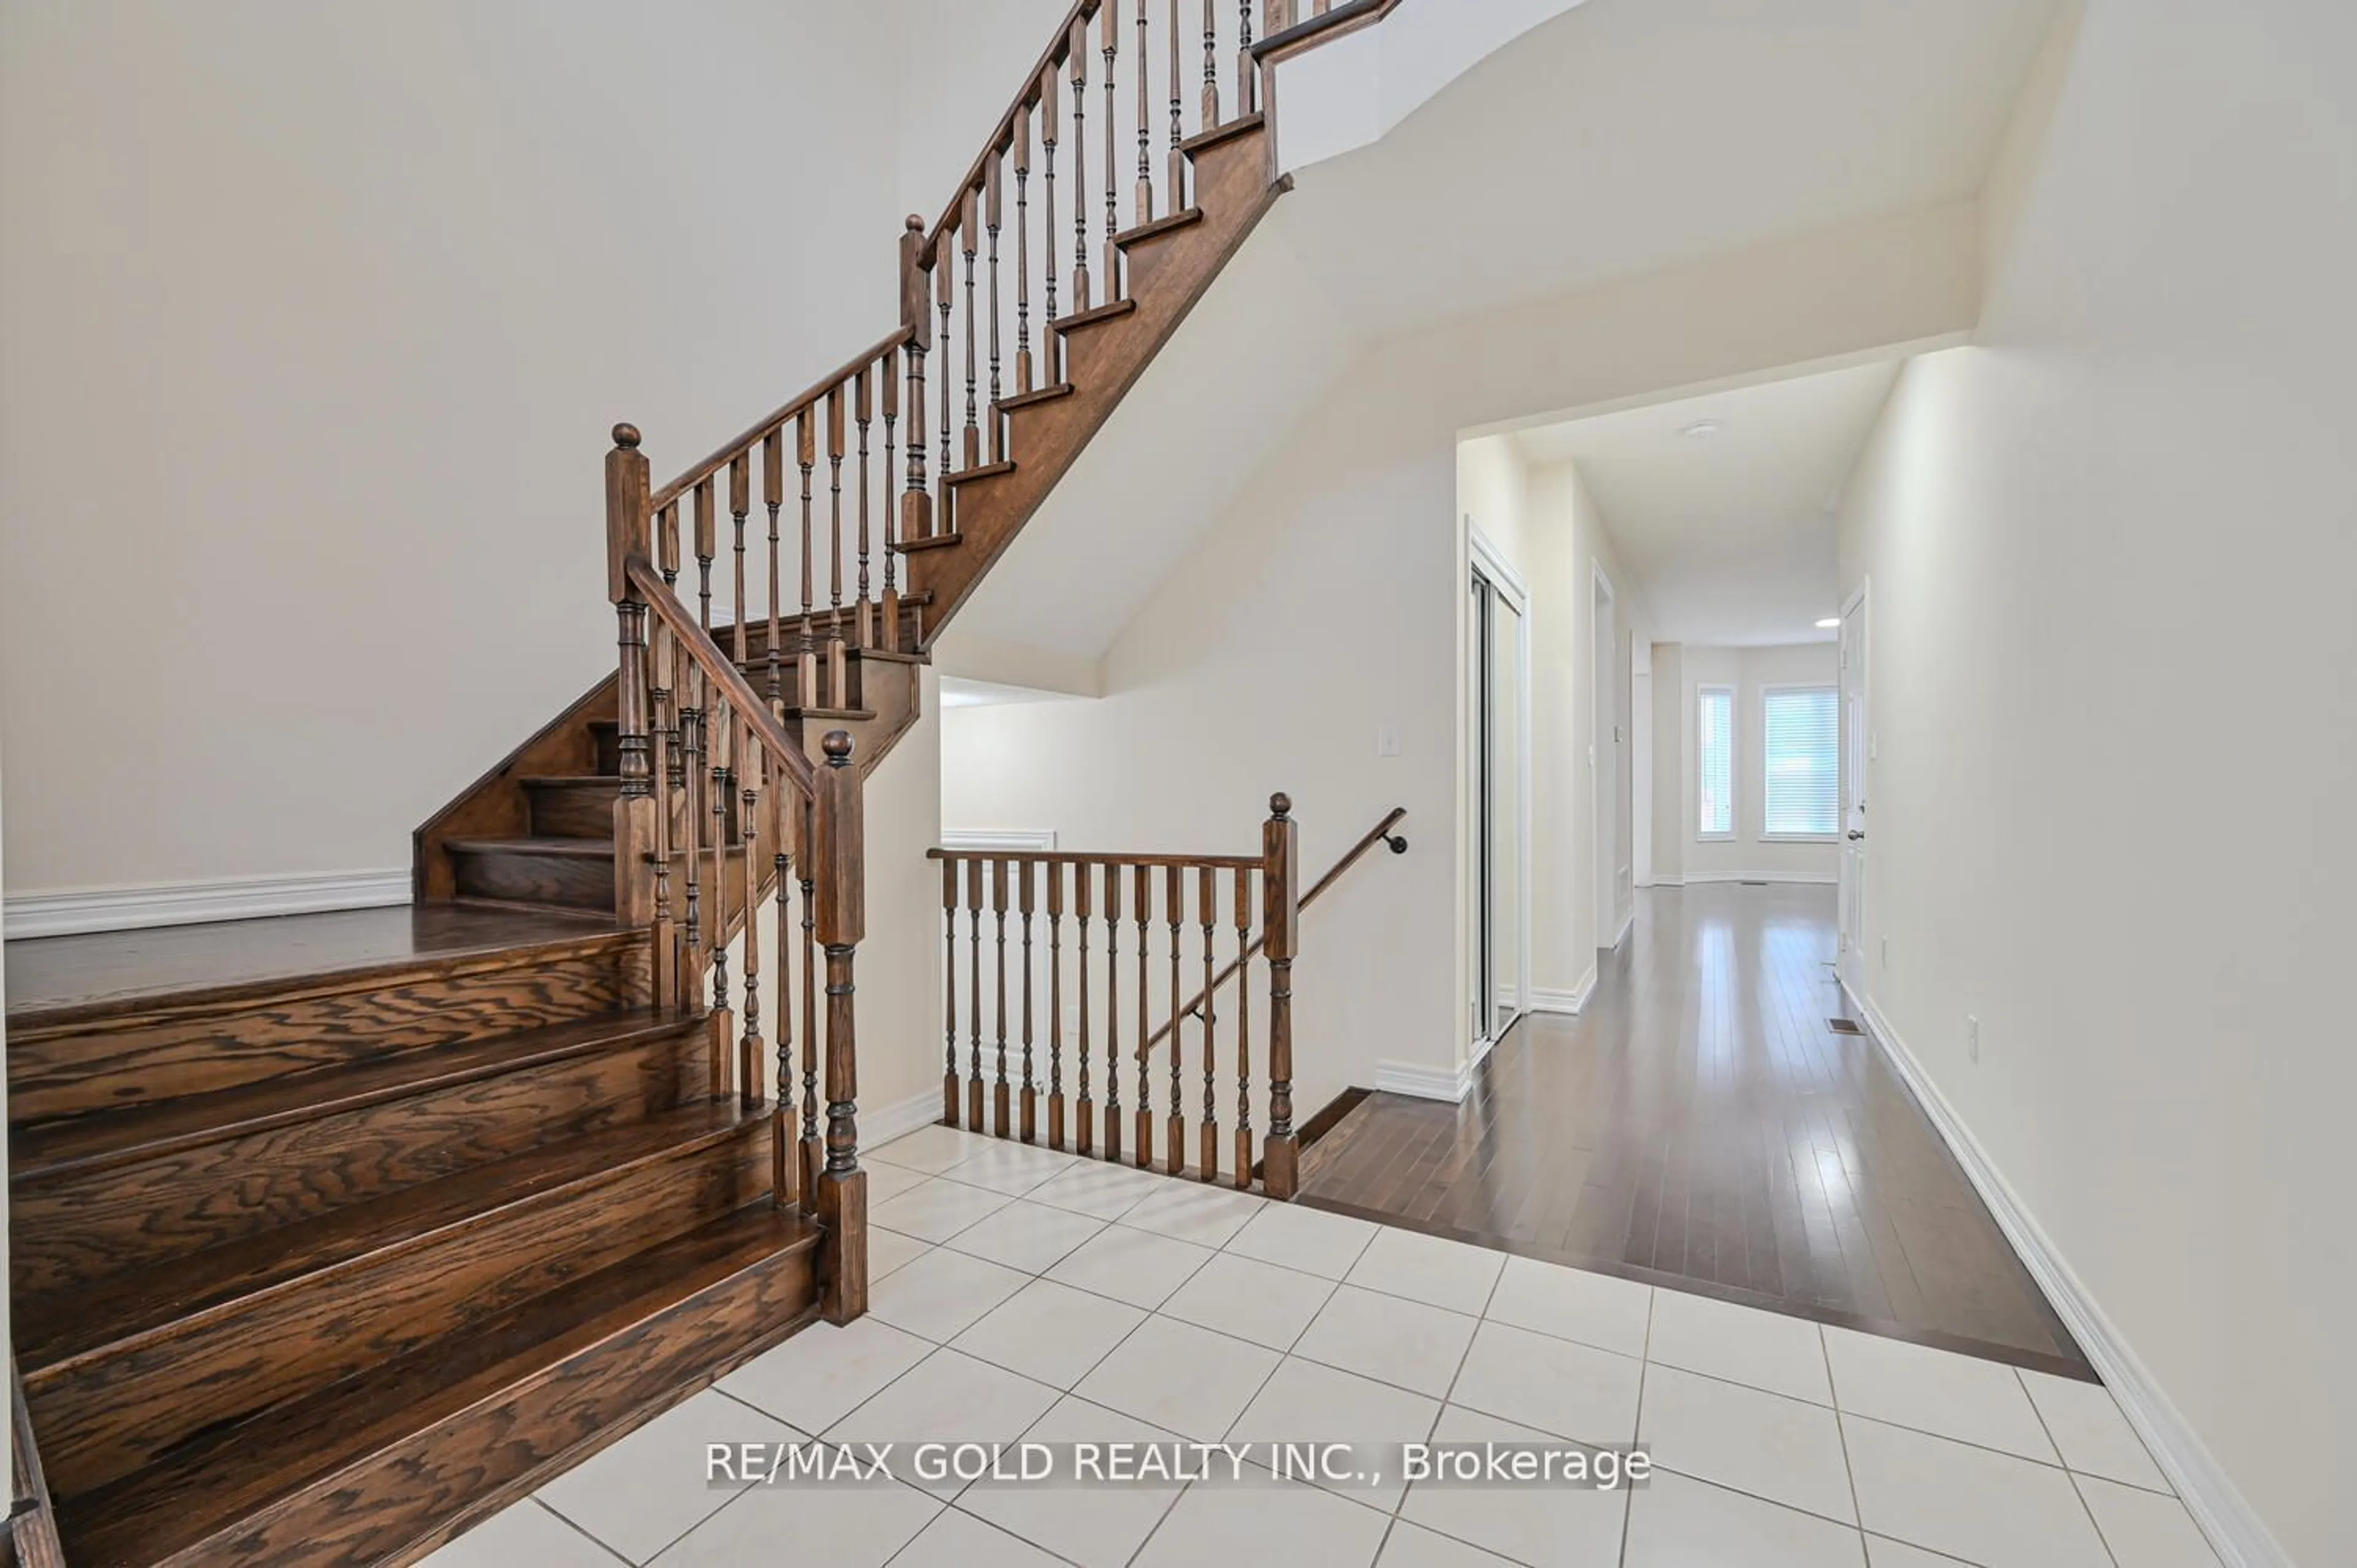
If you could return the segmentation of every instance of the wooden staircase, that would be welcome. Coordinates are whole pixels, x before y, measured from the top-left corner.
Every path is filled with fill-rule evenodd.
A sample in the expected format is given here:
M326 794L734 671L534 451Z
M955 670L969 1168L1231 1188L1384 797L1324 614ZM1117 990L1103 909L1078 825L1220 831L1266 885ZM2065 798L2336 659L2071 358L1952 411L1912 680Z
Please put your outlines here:
M901 322L891 334L658 490L636 429L619 425L607 464L608 596L619 624L617 668L414 832L415 950L359 961L288 962L261 980L142 986L135 995L11 1010L8 1033L13 1319L25 1402L68 1558L76 1564L406 1562L805 1325L866 1309L865 1176L858 1165L853 961L863 933L861 782L917 720L928 651L1281 193L1249 5L1205 7L1201 37L1100 0L1077 0L938 223L911 219L900 246ZM1265 855L1187 863L1235 874L1237 941L1265 881L1270 961L1290 964L1293 852L1280 809ZM1292 1186L1287 990L1272 999L1270 1189ZM1286 52L1316 41L1289 2L1265 1ZM1254 1135L1241 1113L1227 1179L1253 1180ZM1206 1112L1200 1175L1220 1175L1220 1134ZM1168 1168L1183 1167L1174 1051ZM1135 126L1114 91L1121 57L1136 81ZM764 970L774 989L774 1062L760 1015ZM996 1130L1008 1133L1003 1028ZM1015 274L1002 290L1001 238L1010 227Z

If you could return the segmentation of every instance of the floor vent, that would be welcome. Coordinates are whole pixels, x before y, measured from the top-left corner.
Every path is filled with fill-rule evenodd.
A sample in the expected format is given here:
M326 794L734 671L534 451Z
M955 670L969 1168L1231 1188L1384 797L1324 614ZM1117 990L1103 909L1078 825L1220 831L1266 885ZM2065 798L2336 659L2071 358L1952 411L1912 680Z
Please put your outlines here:
M1856 1036L1865 1033L1856 1021L1841 1017L1835 1017L1828 1020L1828 1025L1833 1033Z
M1749 887L1768 887L1770 884L1765 880L1743 880L1738 885Z

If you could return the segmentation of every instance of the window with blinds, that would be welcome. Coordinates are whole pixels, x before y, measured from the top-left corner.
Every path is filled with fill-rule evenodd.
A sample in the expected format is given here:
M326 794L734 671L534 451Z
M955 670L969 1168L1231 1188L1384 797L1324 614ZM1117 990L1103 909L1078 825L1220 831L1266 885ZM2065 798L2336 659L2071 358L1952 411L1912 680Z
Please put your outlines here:
M1839 829L1838 766L1838 693L1835 686L1770 688L1763 695L1763 726L1766 834L1770 837L1833 837Z
M1702 686L1697 690L1698 834L1704 838L1732 837L1734 830L1733 762L1735 693L1731 687Z

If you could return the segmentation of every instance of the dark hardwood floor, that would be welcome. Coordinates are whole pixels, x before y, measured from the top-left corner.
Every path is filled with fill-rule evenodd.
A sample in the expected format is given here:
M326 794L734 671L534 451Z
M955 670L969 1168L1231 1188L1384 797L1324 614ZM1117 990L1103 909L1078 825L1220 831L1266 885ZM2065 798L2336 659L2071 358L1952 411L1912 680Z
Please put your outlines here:
M2093 1374L1921 1109L1869 1037L1835 1032L1828 1021L1846 1010L1833 976L1835 897L1832 887L1714 886L1641 891L1631 936L1604 960L1598 987L1583 1015L1532 1015L1494 1049L1461 1107L1378 1092L1304 1155L1303 1201L1561 1262L2072 1376Z
M303 977L324 977L587 937L617 929L609 918L576 918L551 911L429 904L10 940L5 945L7 1004L11 1019L265 984Z

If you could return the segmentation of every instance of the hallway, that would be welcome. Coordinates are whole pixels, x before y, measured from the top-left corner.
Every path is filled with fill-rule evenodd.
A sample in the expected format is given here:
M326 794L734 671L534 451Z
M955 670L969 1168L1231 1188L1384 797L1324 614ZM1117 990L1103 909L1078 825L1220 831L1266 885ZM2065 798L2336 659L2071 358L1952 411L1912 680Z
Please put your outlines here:
M2089 1377L2086 1363L1914 1100L1868 1036L1836 1033L1829 1020L1847 1011L1833 978L1835 890L1813 886L1717 884L1640 891L1631 932L1610 954L1583 1015L1532 1015L1514 1026L1487 1060L1460 1107L1383 1092L1368 1098L1304 1158L1303 1199L1318 1206L1791 1314L2072 1376Z

